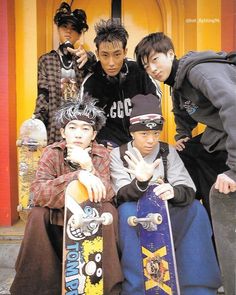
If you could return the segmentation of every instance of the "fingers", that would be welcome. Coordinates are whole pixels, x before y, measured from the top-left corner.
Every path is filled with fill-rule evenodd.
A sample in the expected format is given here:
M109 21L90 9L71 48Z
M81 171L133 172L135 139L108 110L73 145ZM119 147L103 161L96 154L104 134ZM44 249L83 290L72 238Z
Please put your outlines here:
M189 139L189 137L184 137L186 138L183 138L177 141L175 145L175 149L178 151L183 151L185 148L185 144Z
M77 49L73 49L69 47L67 47L67 50L72 54L77 56L78 57L77 62L79 65L79 69L83 67L88 60L87 54L85 50L82 46L79 46Z
M130 156L125 155L124 158L125 160L128 164L130 168L135 169L137 164L137 160L135 158L134 162L133 160L128 157Z
M168 200L172 198L174 198L174 191L172 186L168 183L165 183L158 185L154 188L154 192L160 199L164 200Z
M88 192L88 196L90 201L93 202L101 202L103 198L104 200L106 197L106 190L104 185L100 179L96 176L86 171L82 170L81 170L78 175L78 178L81 183L85 186Z
M236 182L225 174L224 173L217 175L217 179L215 184L215 188L221 193L227 194L231 192L235 192L236 190Z

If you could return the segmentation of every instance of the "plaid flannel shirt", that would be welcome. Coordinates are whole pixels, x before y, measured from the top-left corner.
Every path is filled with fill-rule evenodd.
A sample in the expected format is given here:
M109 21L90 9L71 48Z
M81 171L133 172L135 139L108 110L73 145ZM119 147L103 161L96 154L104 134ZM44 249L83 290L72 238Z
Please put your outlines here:
M64 195L67 185L73 180L77 179L79 170L74 170L64 158L64 154L66 146L65 141L60 141L46 147L39 163L35 179L31 186L31 190L34 206L48 207L52 209L60 209L64 207ZM111 201L114 195L114 191L112 189L110 181L110 171L109 167L110 163L109 153L106 148L94 142L93 142L91 154L93 164L96 172L95 173L101 180L105 186L106 190L106 201Z
M54 117L54 113L59 107L63 105L65 101L62 96L61 83L61 68L60 59L57 51L53 50L52 51L43 55L39 58L38 65L38 94L34 113L35 117L43 121L46 127L48 135L48 145L61 140L61 136L60 131L57 127L55 123ZM75 72L77 84L77 88L79 89L83 80L85 76L92 68L93 63L96 61L94 54L90 53L88 55L89 60L83 68L81 69L78 68L77 57L72 56L73 68Z

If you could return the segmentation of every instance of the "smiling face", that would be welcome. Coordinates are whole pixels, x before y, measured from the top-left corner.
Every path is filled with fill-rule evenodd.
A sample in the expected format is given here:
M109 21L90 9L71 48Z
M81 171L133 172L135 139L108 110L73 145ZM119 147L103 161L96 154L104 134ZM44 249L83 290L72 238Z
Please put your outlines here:
M58 31L60 43L63 43L67 41L71 41L69 42L74 45L80 38L81 36L75 29L74 25L70 23L65 23L58 27Z
M159 130L149 130L147 131L140 131L132 132L131 135L133 139L133 146L137 148L143 156L145 156L149 154L154 150L157 145L158 144L161 131Z
M125 58L127 53L127 49L124 49L121 41L116 41L118 42L101 42L97 51L96 52L97 56L101 63L101 65L103 69L106 74L112 77L116 76L120 71L123 65L124 59Z
M143 62L143 66L147 73L154 79L159 81L160 82L165 82L168 78L171 72L173 60L174 60L174 53L172 49L171 49L166 53L168 54L162 53L160 53L152 51L149 56L150 57L145 57L142 62Z
M95 139L97 133L90 124L84 121L78 120L72 120L64 127L66 128L61 128L61 134L64 139L65 139L67 144L73 144L81 147L84 149L90 146L91 141Z

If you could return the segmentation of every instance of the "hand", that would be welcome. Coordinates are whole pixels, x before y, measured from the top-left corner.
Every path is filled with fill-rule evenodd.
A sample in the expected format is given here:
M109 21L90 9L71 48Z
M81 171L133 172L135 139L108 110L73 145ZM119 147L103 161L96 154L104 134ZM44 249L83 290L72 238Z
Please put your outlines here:
M186 138L183 138L179 140L175 143L175 149L178 151L183 151L184 147L185 149L185 144L190 138L188 137L184 137Z
M79 69L81 69L85 64L88 60L87 52L85 50L81 44L78 48L74 49L67 47L67 49L70 53L75 55L78 56L77 62L79 65Z
M91 150L91 148L89 147L85 149L82 148L82 147L74 145L75 144L68 144L66 145L67 149L67 160L72 161L70 162L76 163L80 165L82 169L88 170L90 173L93 169L93 166L92 159L89 154L89 153Z
M101 202L101 200L106 198L106 190L104 185L100 179L98 177L91 173L85 170L81 170L78 175L78 179L86 188L88 192L88 196L90 201L93 202Z
M153 191L160 199L164 200L168 200L174 198L174 190L172 186L168 183L164 183L163 180L159 180L158 182L159 184L155 187Z
M236 190L236 182L228 176L226 174L222 173L217 176L217 179L215 185L215 189L219 190L220 194L221 193L227 194L231 192L235 192Z
M137 180L143 182L149 180L153 175L156 167L160 164L161 160L162 159L158 159L153 162L154 163L148 164L150 163L145 162L141 154L138 149L134 147L133 149L135 150L137 157L136 157L131 153L128 151L125 152L126 155L124 157L130 168L124 168L127 172L134 175Z

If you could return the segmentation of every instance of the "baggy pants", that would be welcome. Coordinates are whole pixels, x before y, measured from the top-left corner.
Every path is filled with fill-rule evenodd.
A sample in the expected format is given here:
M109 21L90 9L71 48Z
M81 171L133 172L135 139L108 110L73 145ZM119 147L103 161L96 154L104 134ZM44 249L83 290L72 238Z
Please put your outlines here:
M15 266L16 274L10 290L12 295L61 295L62 277L62 256L63 234L63 227L50 224L49 208L36 207L31 209L26 226L24 236ZM103 263L104 275L104 294L119 294L120 286L123 279L119 258L117 246L118 240L118 229L117 210L109 203L104 203L103 210L112 213L113 217L113 224L104 227L103 235L104 235Z
M206 211L199 201L195 200L191 205L184 207L174 207L169 205L170 216L172 225L173 238L174 240L177 265L180 287L181 291L181 295L213 295L221 285L220 273L212 242L212 229ZM137 227L132 227L127 224L127 217L137 214L137 202L126 202L119 207L119 230L121 250L122 256L121 261L123 272L125 279L122 285L122 295L144 295L144 290L140 244Z

